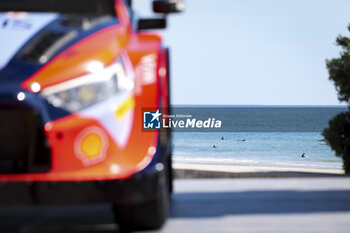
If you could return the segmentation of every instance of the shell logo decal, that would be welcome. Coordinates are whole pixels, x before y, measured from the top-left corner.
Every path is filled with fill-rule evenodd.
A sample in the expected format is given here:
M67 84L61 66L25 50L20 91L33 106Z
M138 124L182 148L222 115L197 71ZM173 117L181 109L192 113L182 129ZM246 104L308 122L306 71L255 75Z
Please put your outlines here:
M108 139L104 132L100 128L92 126L94 127L89 127L82 131L77 138L75 142L75 152L76 156L80 159L85 166L93 165L105 160L106 156L106 151L108 147Z

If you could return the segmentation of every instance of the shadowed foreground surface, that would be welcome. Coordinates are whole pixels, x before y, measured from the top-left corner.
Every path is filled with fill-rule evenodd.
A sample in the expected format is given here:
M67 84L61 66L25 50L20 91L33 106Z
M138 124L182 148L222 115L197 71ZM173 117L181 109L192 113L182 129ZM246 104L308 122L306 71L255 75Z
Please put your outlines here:
M327 178L299 178L229 179L175 180L175 193L172 198L170 217L164 228L160 232L297 232L348 232L350 228L350 179L345 177L331 177ZM13 207L0 206L0 232L26 232L30 233L45 232L118 232L118 226L113 223L113 215L109 205L95 205L91 206L42 207L38 208L19 206Z

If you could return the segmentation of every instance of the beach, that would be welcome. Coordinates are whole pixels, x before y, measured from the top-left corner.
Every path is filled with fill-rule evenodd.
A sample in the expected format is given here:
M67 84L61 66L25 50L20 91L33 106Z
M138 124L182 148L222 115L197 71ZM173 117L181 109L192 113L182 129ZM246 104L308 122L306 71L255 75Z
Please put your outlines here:
M244 177L248 178L257 177L282 177L325 176L343 176L344 174L343 169L328 169L305 167L304 168L298 167L290 167L268 166L246 165L218 164L190 163L178 163L173 163L174 174L175 178L181 179L185 178L240 178Z

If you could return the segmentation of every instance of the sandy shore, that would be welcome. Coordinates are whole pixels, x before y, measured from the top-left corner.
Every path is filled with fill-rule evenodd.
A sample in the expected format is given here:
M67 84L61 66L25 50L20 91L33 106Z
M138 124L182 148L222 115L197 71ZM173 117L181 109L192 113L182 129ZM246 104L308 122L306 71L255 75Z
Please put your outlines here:
M214 178L221 177L251 177L264 175L271 176L292 176L315 175L344 175L344 170L329 169L307 168L290 167L264 166L259 166L251 165L247 166L241 165L214 164L187 163L173 163L173 167L175 171L175 178L201 178L203 175L203 178L208 178L212 176Z

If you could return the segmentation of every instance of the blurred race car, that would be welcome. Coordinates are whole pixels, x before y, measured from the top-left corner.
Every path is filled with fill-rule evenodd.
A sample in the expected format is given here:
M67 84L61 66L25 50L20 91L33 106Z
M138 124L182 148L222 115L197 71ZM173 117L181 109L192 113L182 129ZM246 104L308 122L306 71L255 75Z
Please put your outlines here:
M153 8L156 13L162 13L159 18L147 19L139 18L133 10L131 1L113 0L0 0L0 177L0 204L58 204L108 202L113 204L116 220L124 230L160 228L166 218L168 209L168 198L172 188L170 132L161 129L143 130L143 109L163 109L163 113L169 113L169 56L167 48L163 46L161 37L155 33L145 32L150 29L166 28L166 13L180 12L183 8L183 2L176 0L165 0L153 1Z

